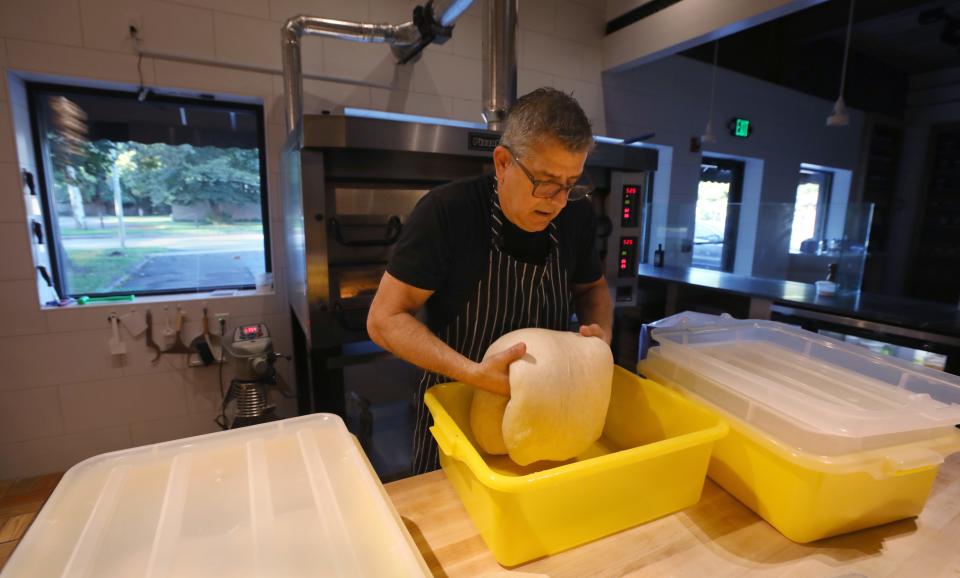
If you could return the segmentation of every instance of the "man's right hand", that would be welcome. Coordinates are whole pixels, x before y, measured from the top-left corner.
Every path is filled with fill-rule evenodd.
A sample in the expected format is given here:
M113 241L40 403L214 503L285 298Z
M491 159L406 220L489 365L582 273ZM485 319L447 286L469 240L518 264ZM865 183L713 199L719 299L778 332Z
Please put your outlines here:
M510 397L509 370L510 364L524 356L526 352L526 347L524 343L518 343L504 351L489 357L477 364L469 383L479 388L501 396Z

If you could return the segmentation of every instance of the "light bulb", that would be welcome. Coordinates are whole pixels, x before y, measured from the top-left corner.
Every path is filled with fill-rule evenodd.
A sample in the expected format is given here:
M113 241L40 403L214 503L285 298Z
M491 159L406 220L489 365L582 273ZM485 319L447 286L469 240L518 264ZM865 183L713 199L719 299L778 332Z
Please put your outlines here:
M701 143L716 143L716 137L713 130L712 124L712 120L708 120L705 131L701 137Z
M846 108L845 101L841 95L836 102L833 109L833 113L827 118L826 123L827 126L845 126L849 124L849 115Z

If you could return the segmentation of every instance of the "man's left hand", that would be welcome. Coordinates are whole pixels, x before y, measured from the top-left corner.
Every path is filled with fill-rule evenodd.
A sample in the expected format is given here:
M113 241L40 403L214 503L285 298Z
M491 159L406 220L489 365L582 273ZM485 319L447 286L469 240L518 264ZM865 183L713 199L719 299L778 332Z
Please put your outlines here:
M604 331L599 324L593 324L585 325L581 325L579 329L579 333L584 336L591 337L597 337L606 342L609 343L607 339Z

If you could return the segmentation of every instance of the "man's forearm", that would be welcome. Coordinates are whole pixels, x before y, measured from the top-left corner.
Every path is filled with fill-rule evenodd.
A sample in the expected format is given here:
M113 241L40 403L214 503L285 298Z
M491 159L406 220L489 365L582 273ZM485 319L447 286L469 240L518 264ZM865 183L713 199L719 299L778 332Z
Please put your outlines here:
M613 306L606 283L600 283L592 286L574 297L574 304L577 317L581 324L598 324L604 332L605 340L609 345L612 337L613 313Z
M434 335L424 324L408 313L401 312L385 317L377 325L377 343L398 357L417 366L463 382L470 382L477 364L457 352Z

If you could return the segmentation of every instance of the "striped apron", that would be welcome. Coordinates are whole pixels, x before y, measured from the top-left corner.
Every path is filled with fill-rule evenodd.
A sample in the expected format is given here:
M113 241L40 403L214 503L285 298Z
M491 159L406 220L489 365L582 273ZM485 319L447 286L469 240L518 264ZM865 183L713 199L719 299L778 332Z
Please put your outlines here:
M496 188L494 187L490 222L491 239L486 276L478 281L475 293L471 296L454 319L437 331L437 337L460 354L476 362L480 361L489 345L502 335L520 328L536 327L567 331L571 314L571 297L568 286L568 275L560 260L558 227L554 221L548 225L549 245L548 255L544 264L536 265L517 260L503 251L503 225L506 218L501 208ZM438 447L429 430L433 423L432 416L423 401L424 392L431 386L453 380L437 373L424 372L415 393L415 423L412 462L412 474L417 475L439 468Z

